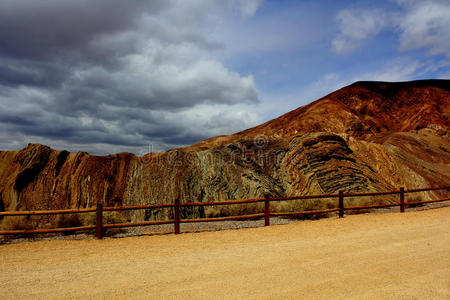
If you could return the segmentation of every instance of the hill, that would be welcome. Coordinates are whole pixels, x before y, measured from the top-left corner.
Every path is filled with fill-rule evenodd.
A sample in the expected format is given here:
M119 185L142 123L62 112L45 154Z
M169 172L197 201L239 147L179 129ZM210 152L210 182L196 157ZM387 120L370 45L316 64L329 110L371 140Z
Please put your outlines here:
M307 133L322 132L331 132L337 134L346 134L359 139L370 140L394 132L402 132L426 128L430 125L436 125L448 131L449 127L449 113L450 101L449 97L450 85L450 80L420 80L418 81L392 83L384 82L357 82L330 94L305 106L300 107L277 118L263 124L229 136L216 137L197 143L194 147L210 148L215 145L228 143L239 139L264 135L274 138L285 138Z
M124 205L173 202L175 198L191 202L214 201L260 197L265 193L280 196L304 194L333 193L339 190L350 191L381 191L397 189L401 186L409 188L447 185L450 181L450 145L449 141L450 91L450 80L426 80L398 83L376 82L357 82L268 122L232 135L215 137L185 148L174 149L164 153L153 153L140 157L127 153L105 156L95 156L84 153L70 153L66 151L57 151L43 145L31 144L19 151L0 151L0 210L21 210L90 207L101 201L109 205ZM183 211L188 216L212 216L235 213L234 208L211 207ZM172 212L162 209L129 213L128 219L158 219L167 217ZM285 204L277 205L277 210L290 210L289 204L303 209L335 206L334 200L322 201ZM389 198L379 199L357 199L354 201L395 201ZM433 197L434 193L420 195L425 198ZM10 223L3 219L2 227ZM248 210L257 209L249 205Z

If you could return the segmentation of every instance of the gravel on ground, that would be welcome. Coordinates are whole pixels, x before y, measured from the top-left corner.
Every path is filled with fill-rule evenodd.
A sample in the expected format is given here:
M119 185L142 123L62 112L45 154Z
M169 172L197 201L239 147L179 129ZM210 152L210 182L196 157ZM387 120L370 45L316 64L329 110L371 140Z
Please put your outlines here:
M295 222L286 225L180 234L158 234L119 238L68 240L47 240L0 245L0 294L3 299L44 298L92 298L216 299L230 298L287 299L298 298L317 299L321 298L344 299L450 299L450 206L436 209L398 213L352 215L341 219L335 217L314 221Z

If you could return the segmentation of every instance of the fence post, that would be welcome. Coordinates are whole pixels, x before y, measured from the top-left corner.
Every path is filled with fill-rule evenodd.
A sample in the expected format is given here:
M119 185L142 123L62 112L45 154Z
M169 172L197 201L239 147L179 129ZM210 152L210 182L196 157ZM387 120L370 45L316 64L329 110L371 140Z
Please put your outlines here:
M175 199L174 214L174 233L176 234L180 234L180 201L177 197L177 199Z
M343 191L339 191L339 218L343 218L344 216L344 198Z
M96 225L96 229L97 239L102 239L103 231L103 215L102 217L103 209L103 204L101 203L97 203L96 217L97 217Z
M264 196L265 200L265 222L264 226L270 226L270 196L269 194L265 194Z
M405 210L404 191L404 187L401 187L400 190L400 211L402 214Z

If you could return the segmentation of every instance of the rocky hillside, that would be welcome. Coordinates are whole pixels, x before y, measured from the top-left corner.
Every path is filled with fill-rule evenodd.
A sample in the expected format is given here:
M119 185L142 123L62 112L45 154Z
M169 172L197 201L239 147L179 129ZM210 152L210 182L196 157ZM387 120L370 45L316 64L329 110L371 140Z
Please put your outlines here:
M362 140L372 140L381 136L395 132L403 132L425 128L431 125L436 125L444 130L449 130L450 80L423 80L419 81L393 83L379 82L357 82L341 89L309 104L301 107L273 120L233 135L210 138L192 146L200 148L209 148L216 145L229 143L235 140L262 135L270 136L272 138L288 138L296 135L319 132L328 132L338 134L346 134Z
M46 146L31 144L20 151L0 151L0 210L24 210L90 207L101 201L107 205L122 205L172 202L177 197L186 202L216 201L262 197L264 193L280 196L328 193L339 191L381 191L397 189L401 186L408 188L449 185L450 181L450 144L449 140L450 92L450 80L428 80L402 83L358 82L259 126L231 135L212 138L182 149L176 149L163 153L153 153L140 157L127 153L101 157L88 154L54 150ZM251 210L256 207L234 208L213 207L183 212L185 215L204 216L239 213L238 209ZM275 209L282 210L297 208L330 207L335 205L335 200L321 201L317 200L294 203L282 203ZM129 213L128 219L161 219L171 214L167 209ZM360 203L370 201L394 201L385 197L384 199L354 199ZM439 196L435 193L423 193L422 198Z

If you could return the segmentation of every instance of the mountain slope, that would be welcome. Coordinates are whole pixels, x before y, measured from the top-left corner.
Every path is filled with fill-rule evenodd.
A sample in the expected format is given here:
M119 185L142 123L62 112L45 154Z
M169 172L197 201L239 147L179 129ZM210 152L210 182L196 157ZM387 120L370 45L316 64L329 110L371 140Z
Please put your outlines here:
M100 202L110 205L123 205L172 202L176 197L186 202L216 201L262 197L264 193L280 196L304 194L333 193L339 190L350 191L381 191L397 189L401 186L409 188L448 185L450 181L450 150L449 133L450 97L449 80L431 80L400 83L358 82L259 126L231 135L212 138L185 148L159 153L148 154L142 157L124 153L102 157L87 154L53 150L45 146L31 144L20 151L0 151L0 210L21 210L90 207ZM255 210L257 206L217 207L185 209L184 216L213 216L240 213L238 209ZM280 203L273 208L279 210L319 208L334 207L336 199ZM127 219L164 219L172 213L169 209L128 212ZM370 199L354 199L355 203L398 201L394 198L385 197ZM439 195L434 193L425 193L419 196L426 199ZM10 221L2 220L0 226L7 227ZM38 220L42 222L52 222L52 220Z
M381 82L358 82L343 88L309 104L301 107L263 124L232 135L213 138L197 143L192 147L207 148L220 144L225 144L238 139L265 135L274 138L285 138L307 133L322 132L330 132L349 135L361 139L367 140L386 133L399 132L421 129L433 124L439 126L448 131L450 127L450 100L449 96L450 86L450 80L422 80L418 81L393 83Z

